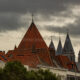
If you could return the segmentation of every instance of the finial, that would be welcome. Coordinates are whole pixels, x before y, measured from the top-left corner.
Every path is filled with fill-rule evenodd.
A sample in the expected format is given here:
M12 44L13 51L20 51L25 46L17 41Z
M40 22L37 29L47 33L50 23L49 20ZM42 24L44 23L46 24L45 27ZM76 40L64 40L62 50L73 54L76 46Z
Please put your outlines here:
M69 29L67 29L67 35L69 33Z
M34 22L33 17L34 16L32 12L32 22Z
M53 37L54 36L51 36L51 42Z
M16 44L14 49L17 49Z
M60 31L59 33L59 41L60 39Z

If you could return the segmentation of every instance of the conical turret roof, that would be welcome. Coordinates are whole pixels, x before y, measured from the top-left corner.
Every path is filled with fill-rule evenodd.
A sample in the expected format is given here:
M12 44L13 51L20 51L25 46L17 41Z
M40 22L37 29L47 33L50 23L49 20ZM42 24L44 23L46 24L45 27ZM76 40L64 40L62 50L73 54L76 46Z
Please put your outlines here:
M58 55L62 54L62 46L61 39L59 39L59 41L56 54Z
M22 50L32 48L32 46L36 45L34 46L37 48L47 48L47 46L39 32L35 24L32 22L28 30L22 40L19 46L18 45L18 49L24 49Z
M55 50L54 44L52 40L51 41L49 47L49 49L51 49Z
M23 62L21 63L24 63L28 65L32 65L29 63L34 63L34 65L37 61L39 62L35 65L39 65L37 64L42 63L42 60L44 64L45 63L48 65L52 66L53 64L51 60L49 51L47 46L45 42L39 32L35 24L33 23L35 22L32 22L28 30L24 36L22 40L17 49L17 50L14 51L15 54L15 56L16 54L15 59L19 59L19 60ZM20 56L22 56L23 54L23 58L20 58ZM31 59L38 59L35 61ZM35 55L35 58L34 57Z
M68 33L67 34L66 39L63 50L63 53L74 53L73 47Z

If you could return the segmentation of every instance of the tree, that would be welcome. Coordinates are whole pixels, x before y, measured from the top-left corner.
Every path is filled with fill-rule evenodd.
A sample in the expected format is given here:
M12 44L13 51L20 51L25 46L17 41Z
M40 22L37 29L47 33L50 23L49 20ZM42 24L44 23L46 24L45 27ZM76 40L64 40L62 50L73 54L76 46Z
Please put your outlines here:
M39 75L41 76L42 80L58 80L58 79L55 74L54 74L48 70L44 70L40 69L38 72Z
M0 80L57 80L59 79L55 76L57 75L55 75L51 72L48 70L43 70L41 69L37 71L31 70L32 71L27 71L26 69L20 62L16 61L11 61L13 62L7 62L4 68L2 69L0 69Z
M3 80L4 80L3 71L2 67L1 69L0 67L0 79Z
M4 68L4 72L6 79L7 80L26 80L26 75L27 71L25 67L19 62L17 61L12 61L14 62L10 62L6 63L5 67Z

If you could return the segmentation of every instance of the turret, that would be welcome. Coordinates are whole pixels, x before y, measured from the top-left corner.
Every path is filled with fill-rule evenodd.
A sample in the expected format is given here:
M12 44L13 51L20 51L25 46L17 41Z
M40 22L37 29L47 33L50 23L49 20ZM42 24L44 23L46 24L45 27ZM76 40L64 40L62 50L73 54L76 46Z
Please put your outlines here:
M14 50L18 49L17 48L15 44Z
M55 49L54 44L52 40L52 38L49 46L49 49L51 57L51 58L55 57Z
M69 34L68 32L66 38L65 43L63 49L63 54L68 57L71 61L75 62L75 57L73 48L69 35Z
M56 55L61 55L62 53L62 46L61 39L59 37L59 41L57 49Z

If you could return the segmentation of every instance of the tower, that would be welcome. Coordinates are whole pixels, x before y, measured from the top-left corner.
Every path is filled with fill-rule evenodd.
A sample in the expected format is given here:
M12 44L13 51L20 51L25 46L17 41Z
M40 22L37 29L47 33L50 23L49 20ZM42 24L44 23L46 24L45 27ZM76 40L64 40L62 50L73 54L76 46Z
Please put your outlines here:
M51 37L51 41L49 47L50 54L51 58L54 58L55 56L55 48L54 44L52 40L52 35Z
M66 38L65 43L63 49L63 55L67 56L71 61L75 62L75 56L73 48L69 35L69 34L68 32Z
M16 48L18 49L13 50L11 54L14 54L12 58L12 60L17 60L21 62L22 64L27 65L31 67L37 67L39 65L44 65L53 66L54 65L51 59L49 51L47 46L44 40L43 39L43 38L37 28L33 20L33 15L32 18L32 22L29 28L21 41L18 47Z
M61 39L59 37L59 41L57 49L56 55L61 55L62 53L62 46Z

